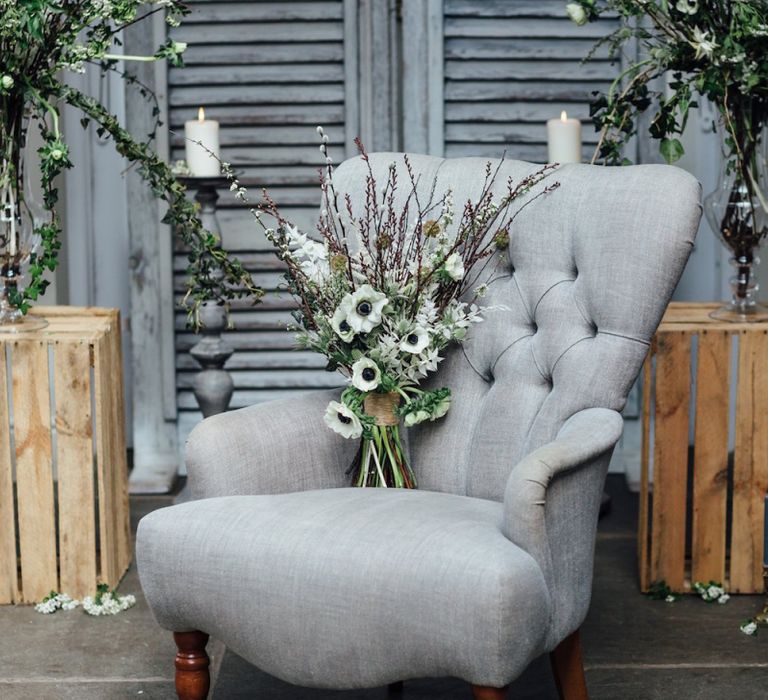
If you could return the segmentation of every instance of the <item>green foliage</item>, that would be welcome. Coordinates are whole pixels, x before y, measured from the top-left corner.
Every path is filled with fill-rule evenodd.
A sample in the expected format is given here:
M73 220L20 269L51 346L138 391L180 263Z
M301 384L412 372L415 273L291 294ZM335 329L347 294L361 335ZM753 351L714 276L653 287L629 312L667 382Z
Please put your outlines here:
M672 589L667 584L664 579L652 582L646 595L653 600L666 600L669 596L673 595Z
M21 154L30 128L36 124L44 143L38 151L43 197L49 220L35 228L41 243L30 257L26 287L10 291L10 301L26 312L30 302L40 298L49 284L44 275L57 267L62 225L56 207L59 195L53 183L59 174L73 166L59 128L59 106L63 101L79 109L84 115L81 122L85 129L93 121L99 136L109 136L120 154L133 163L154 194L169 205L163 221L172 225L188 251L188 288L185 300L191 326L199 327L199 305L209 300L227 306L232 299L249 298L256 303L262 294L238 260L230 258L218 238L201 227L196 205L188 200L184 188L175 178L168 165L161 160L151 147L152 133L145 144L134 139L98 101L75 90L66 83L66 71L84 72L86 63L120 75L151 103L152 113L158 127L159 110L154 95L131 74L118 69L118 60L165 61L180 67L186 44L169 40L151 56L121 56L108 53L113 46L119 46L121 29L164 11L168 23L175 27L188 11L183 1L149 2L133 0L0 0L0 193L11 191L20 208L24 206L23 169ZM0 263L4 271L20 268L20 255L10 256L6 233L2 232Z
M635 55L642 57L628 65L606 93L596 94L590 112L601 138L594 158L608 164L623 163L622 147L637 131L637 116L655 106L656 111L649 126L649 134L660 142L660 151L667 162L674 162L683 155L683 148L677 136L683 132L691 108L697 106L695 96L707 98L717 107L726 133L727 157L732 168L751 190L753 186L749 173L754 169L758 143L768 118L768 2L762 0L578 0L569 5L568 14L581 24L598 20L605 13L618 15L620 26L595 47L606 46L613 59ZM671 77L666 94L652 89L653 81L662 76ZM636 53L634 43L639 43L640 51Z

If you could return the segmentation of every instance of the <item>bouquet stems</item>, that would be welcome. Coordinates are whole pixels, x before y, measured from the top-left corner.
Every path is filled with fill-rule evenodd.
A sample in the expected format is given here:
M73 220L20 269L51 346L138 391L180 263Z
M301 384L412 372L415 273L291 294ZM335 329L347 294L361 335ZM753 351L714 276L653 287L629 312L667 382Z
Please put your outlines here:
M406 456L401 442L399 425L375 425L372 429L372 438L363 438L353 467L352 485L358 487L376 487L417 488L416 480Z
M352 485L358 487L374 487L417 488L416 480L408 461L400 437L400 421L395 412L402 398L398 392L381 393L376 391L364 395L363 408L370 421L368 430L362 434L361 444L352 466Z

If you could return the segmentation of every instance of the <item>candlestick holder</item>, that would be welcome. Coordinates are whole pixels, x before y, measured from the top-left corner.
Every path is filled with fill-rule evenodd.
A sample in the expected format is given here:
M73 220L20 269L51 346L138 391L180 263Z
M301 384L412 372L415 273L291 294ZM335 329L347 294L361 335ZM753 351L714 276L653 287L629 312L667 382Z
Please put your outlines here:
M202 323L202 338L189 352L201 367L194 380L193 387L197 403L205 418L228 410L234 389L234 383L230 374L223 368L235 349L221 336L227 326L227 315L224 307L206 301L200 308L200 319ZM200 206L200 220L206 230L221 238L221 229L216 213L216 204L219 200L219 189L229 186L229 180L223 175L197 177L186 175L177 179L188 189L195 192L195 200Z
M223 367L235 350L222 336L228 324L224 307L211 302L204 302L200 307L201 338L189 351L201 368L193 380L193 392L204 419L228 410L234 388L234 383L230 373ZM221 229L216 214L219 195L218 190L230 186L227 176L186 176L177 176L178 181L194 194L194 199L200 206L200 219L204 228L221 239ZM182 503L191 499L188 483L174 499L174 503Z
M226 312L224 307L211 302L203 302L200 311L200 318L202 325L202 338L190 349L190 353L201 367L201 371L194 377L193 388L198 405L205 418L227 410L232 396L234 385L231 375L223 367L235 350L221 337L227 326ZM194 192L194 199L200 206L200 219L204 228L221 239L221 230L216 214L219 195L218 190L229 185L227 176L181 176L177 179L189 190Z
M176 179L190 191L194 191L194 199L200 206L200 220L205 229L221 237L221 229L216 214L219 195L217 190L229 187L229 180L225 175L209 176L200 176L182 175Z

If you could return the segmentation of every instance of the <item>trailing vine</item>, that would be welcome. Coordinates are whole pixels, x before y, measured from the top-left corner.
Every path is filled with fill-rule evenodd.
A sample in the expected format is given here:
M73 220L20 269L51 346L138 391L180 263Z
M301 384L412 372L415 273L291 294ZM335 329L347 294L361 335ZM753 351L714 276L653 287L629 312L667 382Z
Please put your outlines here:
M168 24L175 27L189 11L183 2L173 0L0 0L0 215L0 273L13 283L6 286L7 301L25 313L50 285L46 275L56 269L61 245L61 220L57 209L58 195L55 179L73 164L59 127L59 104L66 103L81 111L83 128L94 122L99 136L110 136L118 153L134 165L155 196L169 204L163 222L170 224L186 248L188 285L184 300L191 327L199 328L199 307L206 301L228 306L232 300L248 298L255 304L263 294L239 260L228 255L219 238L203 228L198 216L198 205L190 201L168 165L155 152L151 145L160 117L155 95L132 74L119 68L120 61L166 61L180 67L186 44L169 39L150 56L127 56L109 51L120 44L121 30L164 11ZM84 72L86 64L96 65L104 72L113 71L135 87L149 101L156 126L145 142L137 141L99 101L67 85L62 75L65 71ZM34 216L24 188L24 152L32 125L39 129L42 144L38 150L45 221ZM18 231L24 223L33 228L32 237L37 243L22 249ZM17 287L22 270L26 283Z

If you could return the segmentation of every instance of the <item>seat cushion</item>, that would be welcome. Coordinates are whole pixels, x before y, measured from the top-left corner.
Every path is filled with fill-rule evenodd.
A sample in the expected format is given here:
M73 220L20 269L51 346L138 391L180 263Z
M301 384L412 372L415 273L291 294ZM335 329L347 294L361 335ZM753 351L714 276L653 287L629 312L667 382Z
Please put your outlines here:
M501 686L512 680L541 652L550 617L549 594L537 562L503 536L501 503L437 492L346 488L280 495L223 497L187 503L152 512L140 522L137 538L137 557L143 589L159 624L172 631L200 629L223 641L227 646L262 669L286 681L305 686L335 688L371 687L413 677L457 676L476 684Z

